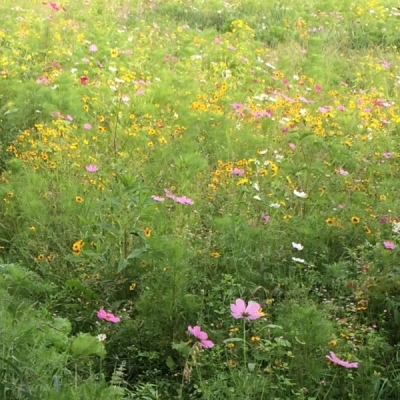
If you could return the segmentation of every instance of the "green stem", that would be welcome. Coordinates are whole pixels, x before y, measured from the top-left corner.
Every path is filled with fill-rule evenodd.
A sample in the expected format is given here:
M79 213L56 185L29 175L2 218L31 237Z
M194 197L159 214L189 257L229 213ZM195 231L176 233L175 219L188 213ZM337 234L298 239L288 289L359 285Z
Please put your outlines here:
M243 354L245 369L247 369L247 365L246 350L246 321L244 317L243 319Z

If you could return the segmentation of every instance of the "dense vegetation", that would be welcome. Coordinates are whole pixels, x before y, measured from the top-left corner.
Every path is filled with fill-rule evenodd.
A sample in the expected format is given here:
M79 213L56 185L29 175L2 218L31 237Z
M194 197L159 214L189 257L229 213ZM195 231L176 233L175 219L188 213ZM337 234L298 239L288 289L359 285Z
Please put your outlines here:
M0 7L0 302L0 399L240 399L350 399L377 400L400 399L400 266L399 145L400 9L394 0L349 1L177 0L71 0L61 3L21 0L2 0Z

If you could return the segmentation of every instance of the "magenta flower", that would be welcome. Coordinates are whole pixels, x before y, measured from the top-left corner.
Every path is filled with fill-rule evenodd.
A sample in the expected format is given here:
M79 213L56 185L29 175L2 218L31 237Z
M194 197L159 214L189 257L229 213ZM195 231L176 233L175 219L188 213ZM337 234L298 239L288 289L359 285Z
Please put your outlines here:
M260 304L250 301L247 306L244 300L238 298L235 303L230 305L231 315L236 319L244 318L249 321L258 319L262 317L261 308Z
M395 249L396 246L395 243L394 243L390 241L385 241L384 240L383 245L386 249L392 250Z
M111 313L106 312L102 307L97 313L98 318L112 323L116 323L120 322L120 318L115 316Z
M358 363L356 362L350 362L342 360L337 357L334 352L331 351L330 354L325 357L335 364L339 365L345 368L351 369L352 368L358 368Z
M231 173L234 175L238 175L240 176L244 174L246 172L242 169L234 168L231 170Z
M202 331L200 327L198 326L193 326L195 327L188 326L188 330L195 338L199 340L199 343L201 347L206 348L210 348L214 347L214 343L210 340L209 341L208 336L206 332Z
M87 172L93 173L97 172L99 168L96 165L90 164L85 167L85 168Z
M84 129L89 130L92 128L91 124L87 123L84 124Z

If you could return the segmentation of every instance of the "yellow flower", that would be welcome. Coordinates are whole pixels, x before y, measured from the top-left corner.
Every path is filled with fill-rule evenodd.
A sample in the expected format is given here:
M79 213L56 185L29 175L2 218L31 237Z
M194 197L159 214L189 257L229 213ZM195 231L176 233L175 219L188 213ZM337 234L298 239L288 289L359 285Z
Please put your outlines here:
M216 258L220 257L220 253L216 252L213 252L209 255L212 255L210 256Z
M146 228L144 233L145 237L149 238L151 235L151 229L147 227Z
M119 53L118 50L114 49L112 49L111 51L110 49L110 54L112 58L113 58L117 57Z
M256 342L260 341L260 337L256 336L252 336L251 339L252 342Z
M76 196L75 198L76 202L80 203L83 202L83 198L79 196Z
M31 226L30 225L29 230L33 232L36 231L36 227L35 226Z
M337 345L337 341L335 338L333 341L332 339L329 343L330 346L336 346Z
M72 250L76 253L79 253L81 249L84 245L86 243L82 240L80 240L76 241L72 246Z
M357 224L360 222L360 218L356 216L352 216L351 218L351 222Z
M131 291L135 290L136 286L136 283L132 283L129 287L130 292Z
M325 220L328 225L333 225L335 221L335 219L330 217Z

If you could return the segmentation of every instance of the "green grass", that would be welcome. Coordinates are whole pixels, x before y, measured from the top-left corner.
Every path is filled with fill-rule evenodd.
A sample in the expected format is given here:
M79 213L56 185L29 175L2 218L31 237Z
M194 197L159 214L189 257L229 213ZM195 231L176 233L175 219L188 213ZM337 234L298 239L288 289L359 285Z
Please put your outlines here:
M398 362L400 320L398 250L400 235L397 179L400 165L398 88L400 84L398 11L396 1L344 1L266 2L258 0L193 1L67 1L62 4L5 0L0 6L3 23L0 33L0 264L0 289L2 296L0 335L5 334L0 356L0 389L5 399L41 398L208 399L399 399ZM259 303L263 316L251 322L232 318L229 307L238 298ZM187 328L200 325L215 346L202 349ZM343 360L358 363L358 368L347 369L325 359L331 350ZM95 313L102 308L121 318L116 324L99 319Z

